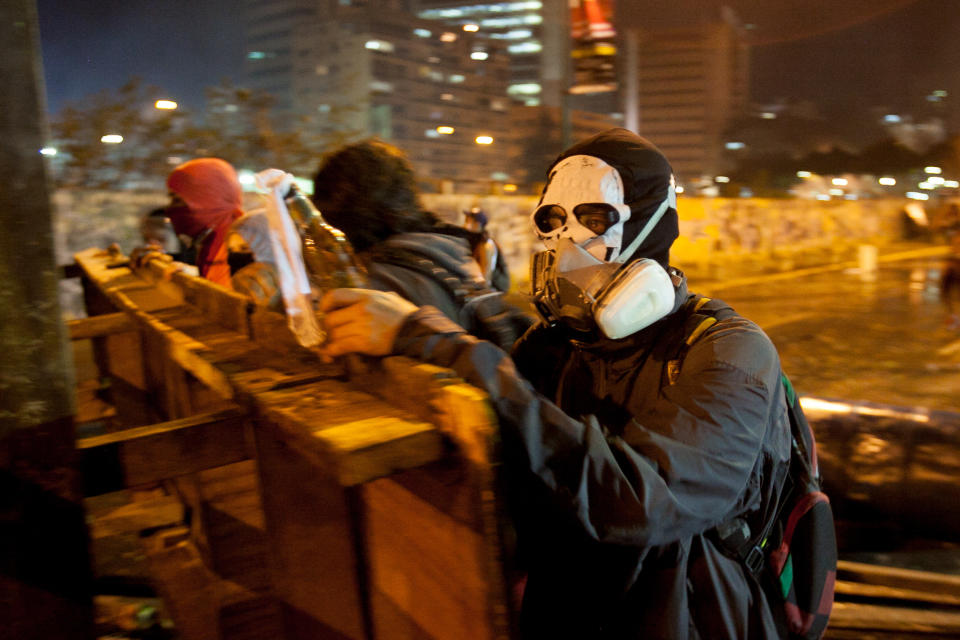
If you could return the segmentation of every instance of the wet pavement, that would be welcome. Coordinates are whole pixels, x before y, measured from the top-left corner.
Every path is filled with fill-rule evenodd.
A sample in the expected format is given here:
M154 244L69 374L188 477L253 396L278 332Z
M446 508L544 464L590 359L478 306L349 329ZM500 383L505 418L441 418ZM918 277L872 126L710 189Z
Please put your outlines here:
M691 290L724 300L764 329L778 348L783 366L801 395L950 411L960 411L960 331L947 328L938 288L940 257L921 257L880 263L875 273L864 273L856 268L841 268L804 275L780 274L748 280L698 283L693 274L690 279Z

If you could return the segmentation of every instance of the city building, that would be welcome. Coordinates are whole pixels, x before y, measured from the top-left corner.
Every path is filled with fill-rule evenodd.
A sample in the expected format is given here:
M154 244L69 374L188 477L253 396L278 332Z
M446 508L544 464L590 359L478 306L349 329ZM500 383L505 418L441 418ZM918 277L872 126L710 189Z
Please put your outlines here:
M568 72L565 62L570 54L570 12L568 0L518 0L482 3L475 0L411 0L411 6L419 17L457 28L476 28L479 37L503 43L510 60L510 73L507 94L515 101L528 106L542 105L560 107Z
M514 105L509 113L512 135L507 138L508 159L513 181L527 192L538 192L545 182L547 169L570 142L563 139L562 110L555 107ZM616 114L605 114L588 111L572 110L568 114L571 140L577 141L609 128L623 125L622 119Z
M634 66L637 74L637 94L625 98L634 100L639 114L638 132L656 144L670 160L678 179L692 184L713 179L723 167L724 134L730 122L743 113L748 103L749 49L742 29L731 12L724 10L721 20L689 26L635 30L627 36L635 39L637 56Z
M360 0L276 0L245 3L247 31L247 80L252 88L262 89L276 96L280 114L304 136L312 136L325 147L374 134L406 150L429 190L467 189L484 192L512 180L504 161L503 133L508 130L508 60L502 44L467 30L420 19L405 10L407 2L367 2Z

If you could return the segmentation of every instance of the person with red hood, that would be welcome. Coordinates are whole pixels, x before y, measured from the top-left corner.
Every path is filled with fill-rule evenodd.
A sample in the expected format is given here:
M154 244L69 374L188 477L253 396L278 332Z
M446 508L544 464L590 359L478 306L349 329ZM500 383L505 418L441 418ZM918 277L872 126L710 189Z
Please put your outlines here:
M228 262L227 236L232 223L243 214L242 205L242 191L235 169L226 161L216 158L197 158L177 166L168 177L167 185L171 199L166 212L178 236L190 242L197 252L196 264L201 276L226 287L230 287L230 268Z

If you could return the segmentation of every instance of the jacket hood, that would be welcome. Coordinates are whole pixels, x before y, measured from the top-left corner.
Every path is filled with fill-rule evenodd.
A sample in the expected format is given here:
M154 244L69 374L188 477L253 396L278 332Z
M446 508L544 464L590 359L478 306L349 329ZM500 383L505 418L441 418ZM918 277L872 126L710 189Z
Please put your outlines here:
M622 246L626 247L633 241L659 206L670 194L673 181L673 170L666 158L655 145L644 138L624 128L614 128L599 133L568 148L551 165L550 170L565 158L576 155L585 155L599 158L617 170L622 180L624 192L624 203L630 207L631 217L624 225ZM650 258L656 260L666 267L669 261L669 248L679 234L677 210L671 207L633 254L633 258Z
M403 233L392 236L378 245L385 248L396 248L409 250L427 257L436 263L452 272L461 279L471 281L485 282L483 275L478 264L471 253L469 242L463 238L435 233L412 232L414 233Z

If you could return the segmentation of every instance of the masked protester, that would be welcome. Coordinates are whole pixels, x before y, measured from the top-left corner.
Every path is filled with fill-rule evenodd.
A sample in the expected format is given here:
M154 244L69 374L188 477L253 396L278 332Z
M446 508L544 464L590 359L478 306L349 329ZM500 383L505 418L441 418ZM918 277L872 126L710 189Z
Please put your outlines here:
M520 558L527 575L519 623L523 638L671 638L749 639L786 637L780 606L771 607L762 580L726 549L728 522L761 531L775 505L788 464L790 432L778 356L770 340L756 325L730 310L689 344L681 367L674 360L689 334L690 305L704 299L689 293L683 273L669 265L669 248L679 234L674 181L667 159L648 141L624 129L610 129L571 147L552 165L542 198L531 216L533 231L547 246L532 264L533 297L543 319L515 345L512 358L491 344L472 338L435 312L382 293L354 289L329 292L323 301L330 338L327 355L350 352L402 354L448 368L488 393L499 420L507 496L513 500Z
M213 158L198 158L180 165L172 171L167 180L171 201L165 211L176 232L185 245L196 251L196 264L201 276L229 288L231 274L228 259L227 235L233 221L242 215L242 191L235 169L224 160Z

